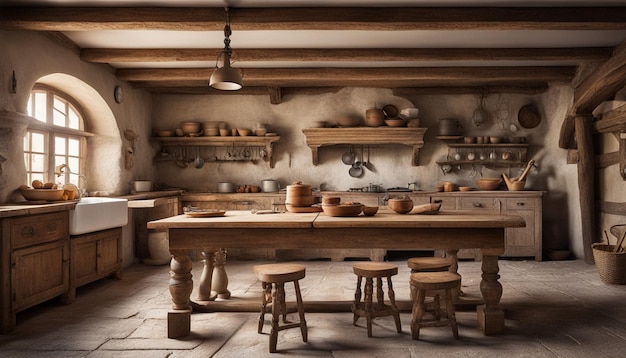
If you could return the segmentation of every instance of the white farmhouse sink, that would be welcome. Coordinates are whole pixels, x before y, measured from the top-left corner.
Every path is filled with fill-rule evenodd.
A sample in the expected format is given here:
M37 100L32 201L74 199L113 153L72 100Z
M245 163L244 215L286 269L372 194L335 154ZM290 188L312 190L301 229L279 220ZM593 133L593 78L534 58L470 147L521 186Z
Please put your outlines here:
M81 199L76 205L75 209L70 210L70 220L69 227L70 235L78 235L123 226L127 224L128 220L128 199L97 197L86 197Z

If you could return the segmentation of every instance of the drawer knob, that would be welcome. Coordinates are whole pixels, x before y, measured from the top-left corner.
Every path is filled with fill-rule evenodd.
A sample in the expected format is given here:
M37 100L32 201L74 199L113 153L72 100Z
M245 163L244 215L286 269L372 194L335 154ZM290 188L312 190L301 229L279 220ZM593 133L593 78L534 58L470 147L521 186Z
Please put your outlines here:
M472 205L475 207L482 207L482 204L477 202Z
M56 222L52 222L47 225L48 234L49 233L53 233L57 231L57 226Z
M24 226L21 231L21 236L27 238L25 237L30 237L34 236L34 231L35 233L34 227L29 225L30 226Z
M524 206L524 203L523 202L519 202L515 205L520 206Z
M442 200L438 199L440 200L435 200L433 201L435 204L442 203Z

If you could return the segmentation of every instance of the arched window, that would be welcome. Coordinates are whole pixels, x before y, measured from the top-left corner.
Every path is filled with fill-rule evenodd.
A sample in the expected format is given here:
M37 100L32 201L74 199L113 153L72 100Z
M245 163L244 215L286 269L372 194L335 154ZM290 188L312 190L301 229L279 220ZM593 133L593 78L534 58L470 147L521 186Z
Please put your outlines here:
M24 141L24 151L27 174L27 184L30 185L35 180L60 184L72 183L80 187L86 183L80 181L84 176L86 149L86 138L90 134L84 131L84 125L83 116L77 104L67 95L53 88L41 85L36 85L30 94L27 111L28 115L38 120L36 124L29 125Z

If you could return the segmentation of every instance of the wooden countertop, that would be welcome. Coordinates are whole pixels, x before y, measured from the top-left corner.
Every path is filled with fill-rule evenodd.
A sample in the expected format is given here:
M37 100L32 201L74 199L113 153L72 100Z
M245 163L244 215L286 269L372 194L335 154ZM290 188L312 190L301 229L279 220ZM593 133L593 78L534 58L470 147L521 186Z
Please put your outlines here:
M148 224L148 229L189 228L317 228L347 228L351 227L360 228L436 228L469 227L484 228L525 227L525 220L519 216L489 215L456 211L441 212L435 215L404 215L385 210L371 217L366 217L362 215L355 217L329 217L322 213L295 213L253 214L249 211L227 211L224 217L195 218L189 217L184 214L150 222Z
M62 202L39 204L27 204L27 201L22 204L0 204L0 218L39 214L62 211L75 209L76 201L64 201Z

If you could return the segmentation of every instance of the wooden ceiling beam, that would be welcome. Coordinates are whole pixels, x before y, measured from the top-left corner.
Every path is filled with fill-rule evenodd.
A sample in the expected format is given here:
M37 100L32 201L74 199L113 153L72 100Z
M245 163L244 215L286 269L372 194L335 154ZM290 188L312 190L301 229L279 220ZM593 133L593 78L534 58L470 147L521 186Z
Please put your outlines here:
M461 30L603 30L626 29L626 7L391 7L335 7L331 8L230 8L230 15L233 31L250 30ZM223 8L189 7L3 7L0 17L0 28L16 30L62 31L111 30L135 30L222 31L225 17Z
M388 67L383 68L248 68L240 69L244 82L262 82L270 84L277 83L302 82L319 83L323 84L329 81L365 81L369 80L390 81L410 81L483 80L499 81L504 80L536 80L570 82L575 73L575 66L542 66L510 67L433 67L411 68ZM156 69L144 68L142 69L117 69L116 74L117 78L124 81L171 81L209 79L214 68Z
M289 49L234 49L233 60L237 62L258 61L329 61L352 62L381 61L389 62L394 61L553 61L605 61L609 59L613 51L612 47L597 47L593 48L395 48L385 49L367 48L345 49L309 49L305 48ZM222 48L202 49L120 49L86 48L80 50L80 56L83 61L97 63L161 62L198 61L214 61L221 52Z

